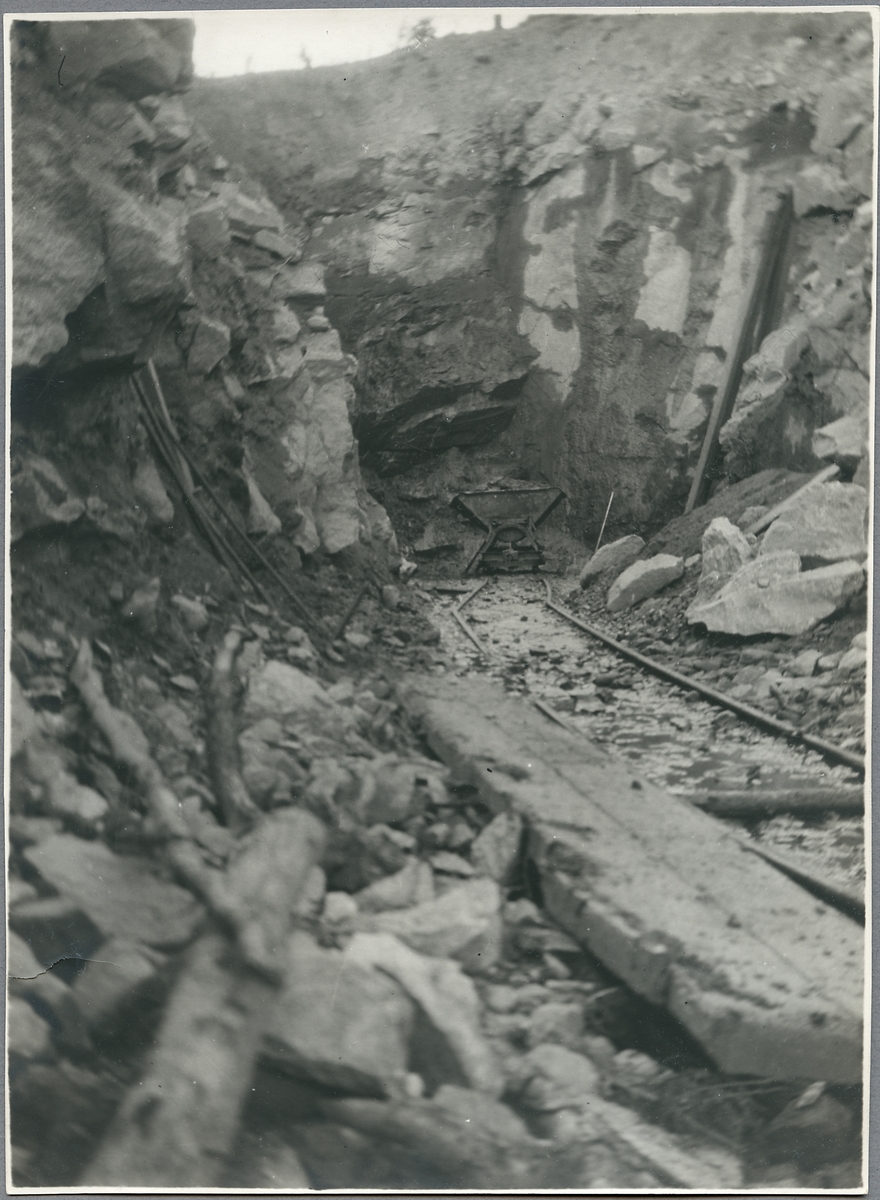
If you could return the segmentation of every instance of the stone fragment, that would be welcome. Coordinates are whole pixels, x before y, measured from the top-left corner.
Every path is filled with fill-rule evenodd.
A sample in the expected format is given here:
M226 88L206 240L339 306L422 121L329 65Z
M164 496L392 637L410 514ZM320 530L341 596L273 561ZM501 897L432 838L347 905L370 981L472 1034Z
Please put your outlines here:
M294 266L283 267L278 273L273 284L273 293L282 298L304 303L322 301L326 296L323 264L314 260L309 260Z
M176 150L192 136L193 125L184 108L181 98L175 95L163 97L152 118L152 128L155 136L154 149L168 151Z
M196 209L188 215L186 226L187 240L192 247L207 258L217 258L225 252L230 242L230 234L229 225L224 208L218 202L209 202Z
M845 212L854 210L863 197L857 185L846 179L837 167L831 163L819 161L809 163L793 178L792 187L795 216L799 218L817 211Z
M250 795L258 805L266 805L272 802L289 802L292 789L303 787L307 778L307 773L291 752L282 745L287 739L281 724L273 718L267 717L256 722L243 731L239 738L243 780Z
M189 283L181 219L182 207L178 201L166 200L155 206L140 203L126 193L120 193L105 216L106 253L109 270L121 298L133 307L161 300L170 305L181 303L189 291Z
M712 520L702 536L702 568L694 603L703 602L718 592L741 567L753 557L752 548L743 533L724 516Z
M534 1111L549 1112L568 1107L585 1108L598 1093L601 1077L600 1072L590 1058L557 1044L547 1042L537 1045L518 1061L508 1081L508 1089L515 1093L520 1104Z
M248 492L249 508L248 506L247 529L249 533L270 536L275 536L282 531L283 525L281 520L271 507L261 492L251 470L244 464L242 470Z
M427 761L407 761L393 752L373 759L363 773L364 786L356 804L357 815L367 826L375 823L400 824L422 813L429 798L443 798L444 792L445 769Z
M569 1048L579 1044L579 1040L584 1031L584 1017L582 1005L576 1003L553 1001L537 1006L530 1019L527 1036L530 1046L536 1046L546 1043L560 1044Z
M430 866L435 872L448 874L461 877L472 877L475 873L474 867L459 855L446 850L433 854L430 858Z
M404 1076L408 1066L408 1049L414 1016L413 1003L400 984L369 964L339 950L320 948L306 932L296 930L288 941L286 979L263 1039L263 1055L273 1066L307 1081L355 1095L384 1097L391 1080Z
M867 553L865 518L867 510L867 492L857 485L829 482L806 489L772 524L764 537L760 552L761 557L783 551L793 551L803 558L832 562L864 559Z
M618 575L635 562L645 545L644 540L637 535L628 535L600 548L587 562L580 573L579 582L581 587L585 588L601 575L610 574Z
M85 511L85 505L82 500L74 496L53 464L48 460L36 455L27 455L11 476L11 542L16 542L27 533L36 529L75 522Z
M845 416L852 415L863 419L870 408L871 398L869 381L859 370L845 369L836 366L827 372L815 375L813 381L815 388L828 399L833 413L837 416Z
M295 259L299 253L298 248L285 238L272 230L263 228L259 230L253 235L252 244L258 248L265 250L284 260Z
M189 598L182 595L176 595L171 598L171 603L176 609L184 625L189 631L197 634L202 632L207 628L210 618L205 605L200 601Z
M420 956L389 934L356 933L345 952L346 957L365 966L378 968L398 981L419 1007L411 1048L410 1067L420 1073L427 1082L448 1082L463 1083L477 1090L496 1096L500 1093L503 1081L492 1051L480 1032L480 1003L474 984L463 974L459 963Z
M867 648L867 631L861 631L853 636L850 644L851 648L866 650Z
M502 886L510 886L514 879L519 860L522 841L522 818L513 811L500 813L485 827L474 841L471 850L471 861L477 873L493 879Z
M369 918L362 918L368 931L392 933L412 949L432 957L458 959L467 969L485 971L498 960L501 945L500 890L493 880L478 878L466 882L434 900L401 912L385 912Z
M351 923L358 915L359 909L358 901L352 896L345 892L337 891L328 891L325 896L322 913L324 921L332 925Z
M831 81L822 87L816 108L815 132L810 149L815 156L826 156L846 145L860 127L871 122L870 111L865 111L867 98L857 78L842 77Z
M65 896L52 896L22 901L9 913L9 926L25 941L42 967L51 967L61 959L87 959L101 943L102 934L77 902Z
M55 744L45 740L31 740L26 749L26 771L33 781L42 785L45 791L45 804L49 813L60 817L73 828L85 834L93 834L108 810L107 801L95 790L82 784L66 769L64 757Z
M225 211L231 229L240 233L253 234L265 229L280 232L284 224L281 214L272 202L266 199L257 200L244 194L236 184L224 183L220 185L220 201Z
M634 563L617 578L609 590L606 602L607 609L612 612L622 611L655 594L668 584L681 577L684 572L684 562L682 558L673 555L661 554L650 559Z
M382 587L381 594L383 605L391 611L395 611L398 607L400 603L401 597L400 589L393 584L387 584Z
M155 628L156 616L161 589L161 577L155 577L144 585L134 590L128 599L123 605L122 616L127 619L137 622L146 632Z
M130 856L118 856L102 843L86 841L71 835L62 834L50 837L25 851L26 858L45 881L78 904L103 935L127 937L161 949L175 949L189 942L203 911L188 891L157 876L148 861Z
M163 526L171 524L174 518L174 507L167 493L152 456L147 455L138 462L133 479L133 489L138 500L146 511L147 523L153 526Z
M476 1131L483 1130L491 1136L514 1143L529 1139L531 1135L523 1121L505 1104L482 1092L450 1084L443 1084L433 1096L434 1103L459 1117Z
M796 677L810 677L814 674L818 662L821 656L820 651L813 649L807 649L800 653L788 666L788 673Z
M308 318L307 323L309 329L314 332L325 332L331 329L331 321L322 313L316 313Z
M48 1057L51 1051L51 1036L49 1024L38 1015L27 1001L13 994L8 1000L6 1013L7 1025L7 1047L10 1060L10 1065L13 1070L23 1062Z
M315 713L334 706L319 681L294 667L276 660L272 660L250 675L243 714L245 720L251 723L266 717L281 721L285 716Z
M865 454L868 438L869 421L866 414L860 417L853 414L842 417L814 431L812 438L812 451L816 458L835 463L850 470L855 468Z
M117 1032L120 1024L142 1009L143 1005L158 999L161 993L159 965L160 959L138 943L121 936L111 938L102 945L99 954L85 963L74 983L72 992L83 1018L92 1032L107 1036Z
M791 371L809 344L809 336L805 329L793 326L786 326L771 332L763 340L757 352L743 364L743 373L765 384L775 384L787 379Z
M301 327L299 321L293 311L285 305L279 305L273 312L272 332L275 341L283 345L291 345L296 342L299 336Z
M848 674L860 669L865 669L867 662L867 652L864 648L854 647L846 651L841 657L838 663L837 669L842 672Z
M198 314L194 335L187 354L187 368L190 373L195 374L208 375L230 351L230 330L223 322L202 314Z
M799 556L791 549L761 556L744 566L714 598L699 606L692 605L687 614L688 623L704 623L710 631L748 636L763 633L774 633L794 636L807 632L846 603L864 587L864 572L857 562L844 562L801 573Z
M376 881L357 893L355 897L359 911L366 913L376 913L388 910L404 909L431 901L435 898L434 893L433 873L429 864L413 857L399 872Z

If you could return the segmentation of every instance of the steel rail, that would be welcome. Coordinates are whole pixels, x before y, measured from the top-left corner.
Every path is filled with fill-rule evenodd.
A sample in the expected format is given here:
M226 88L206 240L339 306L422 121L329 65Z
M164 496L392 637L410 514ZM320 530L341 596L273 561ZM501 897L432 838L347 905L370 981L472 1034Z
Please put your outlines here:
M662 664L635 650L594 626L590 625L554 602L550 582L545 577L544 582L547 594L545 602L550 609L619 654L656 675L683 688L695 691L714 704L727 709L756 725L815 750L827 758L841 763L864 775L865 769L864 757L835 744L814 736L788 722L783 721Z

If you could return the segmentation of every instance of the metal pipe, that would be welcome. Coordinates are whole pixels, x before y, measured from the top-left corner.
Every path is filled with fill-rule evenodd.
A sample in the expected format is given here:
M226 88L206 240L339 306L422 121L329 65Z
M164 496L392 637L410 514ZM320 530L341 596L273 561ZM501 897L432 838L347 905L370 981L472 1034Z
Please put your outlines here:
M602 642L623 656L661 677L681 687L696 691L710 701L733 712L753 723L817 751L824 756L842 763L864 775L865 762L863 757L835 744L813 736L787 722L780 720L676 671L636 651L595 627L588 624L553 602L549 580L544 579L548 597L545 602L549 608L591 636Z
M595 549L594 554L599 550L614 496L614 489L612 489L598 537Z

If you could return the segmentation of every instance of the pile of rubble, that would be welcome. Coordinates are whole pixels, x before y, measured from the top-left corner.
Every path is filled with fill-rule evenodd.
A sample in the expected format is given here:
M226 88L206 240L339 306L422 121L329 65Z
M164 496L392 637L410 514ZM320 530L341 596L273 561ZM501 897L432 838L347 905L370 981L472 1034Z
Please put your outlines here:
M695 642L684 650L694 656L681 667L697 679L720 687L735 699L838 737L842 746L864 748L864 694L867 659L865 624L868 500L866 489L856 483L810 482L773 507L737 504L736 488L718 494L712 506L718 511L727 505L735 520L723 515L703 516L699 552L691 553L701 527L687 517L675 522L646 548L642 538L631 534L601 548L584 566L579 576L589 607L608 615L633 611L627 623L630 637L637 639L666 621L666 633L681 637L688 626L709 632L708 643ZM649 553L667 539L685 553ZM676 537L676 523L689 531ZM742 638L760 639L743 647Z
M773 1176L770 1120L804 1142L797 1085L767 1084L749 1098L710 1070L696 1046L667 1048L664 1063L633 1047L619 1023L630 994L541 912L524 874L522 820L511 813L496 815L423 748L403 718L389 680L377 669L327 667L302 629L245 609L233 684L242 689L238 742L240 777L252 816L242 827L227 815L217 780L216 661L205 719L193 674L137 668L97 641L91 651L59 629L53 639L19 629L14 649L10 898L10 1058L14 1179L21 1186L110 1185L281 1187L739 1187L745 1169ZM210 1056L172 1054L195 986L211 1029L223 1014L210 1007L218 975L227 988L255 979L254 945L273 979L261 1018L244 1006L252 1031L239 1082L216 1083ZM241 900L241 879L254 869L250 887L289 888L298 871L296 854L284 859L291 817L323 829L289 910L274 932L268 917L276 899ZM215 1123L211 1176L179 1149L191 1131L188 1116L168 1146L154 1133L175 1116L179 1069L187 1073L182 1112L206 1109ZM189 671L207 676L216 617L197 634ZM844 1154L853 1130L849 1108L824 1094L824 1123L837 1121ZM174 796L173 839L153 801L156 779ZM214 937L225 946L215 973L199 973L199 956ZM357 630L336 646L350 659L358 654ZM167 1116L134 1122L147 1100ZM142 759L125 754L112 714ZM225 927L232 895L247 912ZM715 1115L696 1111L709 1087ZM728 1126L735 1116L741 1136L731 1147Z

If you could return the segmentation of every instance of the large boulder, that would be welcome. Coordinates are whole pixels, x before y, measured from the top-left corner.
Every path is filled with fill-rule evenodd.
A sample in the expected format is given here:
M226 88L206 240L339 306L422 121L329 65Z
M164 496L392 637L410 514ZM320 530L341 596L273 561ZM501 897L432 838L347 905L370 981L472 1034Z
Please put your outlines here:
M684 571L684 562L682 558L671 555L661 554L647 560L637 562L622 573L615 581L609 590L606 603L607 609L612 612L622 611L645 599L654 595L669 583L681 577Z
M336 949L323 949L304 931L294 931L288 943L286 979L263 1040L263 1056L273 1065L308 1082L354 1094L382 1097L391 1081L406 1074L410 1036L414 1018L414 1005L401 987L386 974Z
M580 587L585 588L602 575L618 575L635 562L645 545L644 539L632 533L602 547L594 553L584 566L579 577Z
M703 535L702 544L702 568L694 603L702 603L718 592L739 569L753 557L752 548L742 531L725 517L719 517L712 520Z
M705 624L709 631L747 636L772 633L794 636L808 631L843 606L863 588L865 579L863 568L856 562L846 561L802 573L799 556L791 549L773 554L762 555L743 566L715 597L689 608L687 618L690 624Z
M834 562L850 559L863 560L867 553L865 519L867 511L867 492L860 486L830 482L806 489L772 524L765 535L760 552L763 557L790 549L803 558Z
M142 942L160 949L176 949L188 943L202 919L204 911L188 891L160 877L145 859L116 855L102 843L58 833L24 851L29 863L43 881L77 904L104 937L118 936Z

